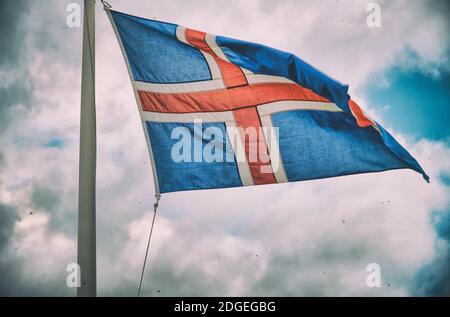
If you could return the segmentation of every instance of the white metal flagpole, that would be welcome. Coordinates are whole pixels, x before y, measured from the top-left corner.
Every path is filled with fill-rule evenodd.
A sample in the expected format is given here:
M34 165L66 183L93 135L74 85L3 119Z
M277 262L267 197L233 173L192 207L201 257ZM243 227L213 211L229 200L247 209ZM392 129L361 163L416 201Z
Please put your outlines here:
M95 101L95 0L84 0L83 44L82 65L81 104L80 129L79 184L78 219L78 263L80 267L80 284L77 291L77 296L82 297L96 297L96 291L96 187L96 124Z

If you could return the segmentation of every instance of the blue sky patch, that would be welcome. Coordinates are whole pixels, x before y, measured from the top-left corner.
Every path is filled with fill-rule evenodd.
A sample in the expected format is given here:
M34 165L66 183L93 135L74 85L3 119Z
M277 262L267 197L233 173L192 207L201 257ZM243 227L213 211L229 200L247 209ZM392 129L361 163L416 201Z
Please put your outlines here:
M416 138L424 138L449 142L450 132L450 72L444 72L437 78L433 78L431 74L426 74L419 72L408 72L395 68L387 71L387 77L390 83L388 86L382 86L375 82L370 83L366 86L365 95L370 102L380 107L385 107L382 114L386 125L394 128L398 131L412 136Z
M65 143L64 140L63 140L59 138L53 138L49 140L45 145L46 148L63 148Z

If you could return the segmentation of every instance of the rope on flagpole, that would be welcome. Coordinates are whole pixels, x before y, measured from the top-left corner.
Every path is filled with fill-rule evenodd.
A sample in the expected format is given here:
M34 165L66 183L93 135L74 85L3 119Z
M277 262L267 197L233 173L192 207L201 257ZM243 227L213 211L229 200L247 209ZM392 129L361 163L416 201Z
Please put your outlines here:
M138 293L138 297L140 297L142 284L148 255L150 243L153 232L155 221L156 216L159 203L161 196L162 195L159 194L155 195L156 200L153 206L154 210L153 217L151 225L150 234L149 234L147 246L142 269L140 280Z
M101 0L102 5L103 3L104 10L108 10L112 8L112 6L107 2L103 0Z

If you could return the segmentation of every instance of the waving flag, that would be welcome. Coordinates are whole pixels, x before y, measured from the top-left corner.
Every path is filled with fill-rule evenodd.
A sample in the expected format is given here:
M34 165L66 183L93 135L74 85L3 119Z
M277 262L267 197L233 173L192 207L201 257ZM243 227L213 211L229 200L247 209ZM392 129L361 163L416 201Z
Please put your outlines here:
M348 95L348 87L328 77L294 55L261 45L205 33L174 24L141 18L110 10L109 15L127 64L141 117L151 158L157 193L189 190L235 187L300 181L345 175L408 168L421 173L428 182L428 177L414 158L385 130L367 115ZM215 159L203 158L204 153L210 153ZM258 132L252 136L245 132L250 129ZM255 145L259 155L251 155Z

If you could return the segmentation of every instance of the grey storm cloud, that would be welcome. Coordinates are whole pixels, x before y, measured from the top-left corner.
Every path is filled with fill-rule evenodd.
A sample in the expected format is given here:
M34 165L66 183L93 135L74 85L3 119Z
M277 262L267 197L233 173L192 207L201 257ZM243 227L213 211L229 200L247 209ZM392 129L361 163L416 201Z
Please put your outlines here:
M2 43L2 48L0 51L0 78L12 75L18 76L10 81L3 80L0 84L0 133L6 129L10 120L10 111L12 107L20 105L25 105L30 103L32 90L31 86L27 80L27 71L24 48L24 44L26 33L24 26L24 17L28 11L27 3L24 1L2 1L0 4L0 43ZM14 286L20 279L20 265L15 259L13 253L14 249L11 244L11 239L14 229L14 225L18 216L17 210L13 206L5 205L0 203L0 295L3 296L11 295L14 291ZM0 150L0 170L4 161L4 156Z
M424 266L418 274L413 294L419 296L443 296L450 297L450 205L447 209L441 213L433 213L432 222L436 230L439 241L438 247L438 252L435 258L431 259L429 264ZM428 1L427 4L430 11L434 15L440 16L446 30L450 30L450 2L446 0L438 0L436 1ZM447 51L447 63L450 55L450 49L448 46ZM447 33L448 40L450 38L449 32Z
M15 248L11 248L11 239L14 228L14 224L18 216L16 209L14 207L0 203L0 280L0 296L7 296L15 294L15 286L21 279L21 272L20 263L17 263L13 253Z
M28 259L21 254L20 246L12 239L16 224L21 222L27 217L33 217L32 211L28 209L25 213L12 206L0 203L0 292L0 296L59 296L70 295L69 288L61 288L61 284L65 281L66 275L64 271L59 271L47 276L42 276L38 279L32 279L24 273L24 264Z
M2 46L0 53L0 133L15 119L11 116L13 108L21 106L28 110L33 106L34 100L33 96L34 90L34 84L30 78L29 61L30 54L37 52L58 56L64 56L67 61L74 64L78 62L81 51L72 49L71 45L74 35L62 34L65 29L65 19L58 17L57 12L64 12L66 3L62 2L50 4L43 10L41 6L37 1L26 0L0 1L0 42ZM75 40L79 38L80 34L75 34Z
M5 129L11 119L10 116L10 111L12 107L20 105L28 106L31 103L32 85L29 79L26 62L25 41L27 33L25 26L25 18L29 11L27 2L23 0L17 1L2 1L0 4L0 43L2 43L2 48L0 51L0 78L3 78L0 84L0 132ZM9 77L7 81L4 77Z
M56 273L55 275L46 277L45 280L35 281L29 279L24 275L23 264L27 259L18 254L20 250L11 238L13 235L15 223L20 222L23 215L15 207L8 205L0 204L0 292L0 296L55 296L68 294L67 289L61 289L60 284L65 279L65 275L61 272Z
M413 294L417 296L431 296L450 297L450 246L447 241L446 249L441 251L440 255L436 258L435 258L431 264L425 266L418 275L416 288Z
M445 18L444 21L447 25L450 24L448 17L450 17L450 5L449 1L445 0L438 0L434 1L430 1L432 2L427 1L427 4L429 7L433 12L433 13L441 15Z
M4 46L2 47L9 48L0 50L0 67L16 67L18 63L24 55L23 49L26 32L23 22L24 16L29 12L26 1L20 0L16 1L2 1L0 5L0 30L3 30L0 34L0 40Z
M68 200L70 197L62 197L63 195L55 189L37 182L32 185L31 203L30 206L33 210L45 210L50 216L48 227L49 230L53 232L62 232L74 238L76 237L76 202L74 193L70 196L71 204L63 205L62 199Z
M65 21L59 18L55 19L55 6L51 5L43 11L37 1L26 0L0 1L0 42L2 46L0 53L0 135L16 123L17 112L22 113L36 107L35 92L35 87L30 70L30 59L34 53L43 53L49 55L59 55L64 50L68 60L75 60L80 52L72 50L70 46L64 47L65 42L61 40ZM60 289L61 281L65 280L65 272L59 272L54 276L48 277L43 281L35 281L26 277L23 268L23 263L28 260L20 254L20 249L12 238L14 234L15 226L28 217L33 217L36 213L35 209L45 210L52 214L49 229L59 232L66 227L67 231L73 235L74 217L66 217L76 211L74 206L71 213L64 213L59 209L61 200L61 193L38 183L33 183L30 208L24 208L2 203L2 195L0 200L0 296L63 295L68 289ZM5 162L4 146L0 150L0 172ZM65 3L61 3L59 9L64 10ZM0 173L0 187L4 185Z
M438 247L440 252L430 262L421 269L417 276L416 286L414 294L420 296L450 296L450 210L447 210L447 212L440 214L435 213L436 217L433 217L433 223L435 227L441 243Z
M0 296L31 296L34 294L40 294L44 295L49 292L49 288L41 288L38 284L31 283L23 277L23 260L18 254L18 249L14 244L12 238L16 221L21 221L22 214L13 206L0 203L0 288Z

